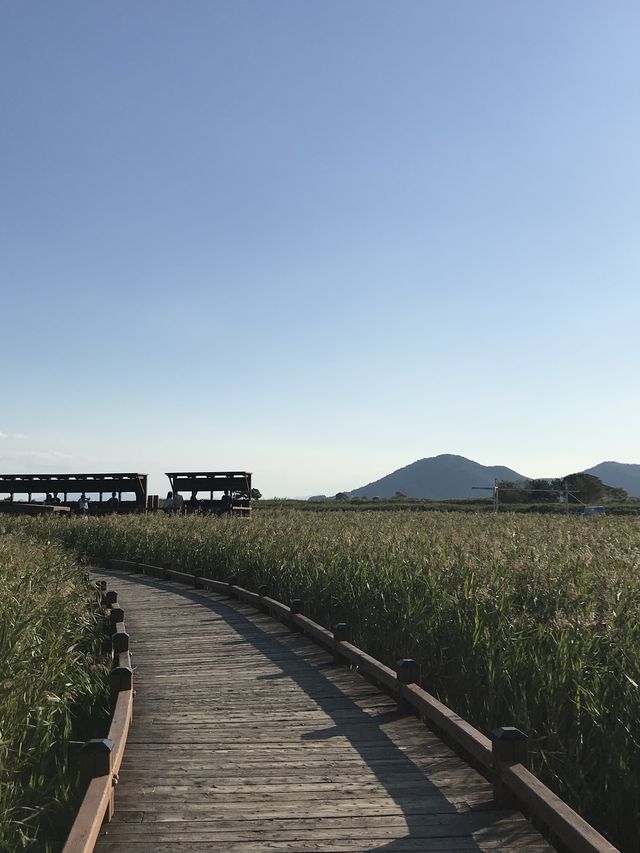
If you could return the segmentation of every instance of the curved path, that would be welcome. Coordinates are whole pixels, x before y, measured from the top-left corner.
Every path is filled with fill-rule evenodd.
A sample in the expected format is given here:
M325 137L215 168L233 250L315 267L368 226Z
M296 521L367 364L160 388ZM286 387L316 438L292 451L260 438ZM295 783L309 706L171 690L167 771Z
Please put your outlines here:
M353 853L357 851L548 851L552 849L520 814L492 809L492 787L414 717L400 714L394 702L348 668L334 664L330 656L305 638L241 602L179 584L126 573L101 570L96 576L110 579L125 609L135 674L134 716L116 794L116 812L112 823L104 825L96 849L100 853L194 853L208 850L214 853Z

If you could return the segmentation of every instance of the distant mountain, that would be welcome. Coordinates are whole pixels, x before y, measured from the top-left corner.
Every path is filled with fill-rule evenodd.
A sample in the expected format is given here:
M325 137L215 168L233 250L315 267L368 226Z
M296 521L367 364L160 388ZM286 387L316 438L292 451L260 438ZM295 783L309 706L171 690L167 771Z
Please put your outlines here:
M640 497L640 464L620 463L613 461L606 461L586 470L585 473L599 477L604 483L610 486L618 488L622 488L631 496L636 497Z
M438 456L419 460L361 488L357 488L349 493L350 497L373 497L388 498L400 491L408 497L438 499L481 497L489 497L490 493L472 489L473 486L493 486L494 479L514 481L524 479L523 475L507 467L501 466L485 466L461 456L449 454L443 454Z

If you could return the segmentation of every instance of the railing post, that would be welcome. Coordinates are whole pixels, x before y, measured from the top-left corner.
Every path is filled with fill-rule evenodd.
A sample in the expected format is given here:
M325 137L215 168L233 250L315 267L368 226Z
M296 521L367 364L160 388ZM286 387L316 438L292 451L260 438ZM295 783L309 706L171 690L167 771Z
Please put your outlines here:
M397 699L399 708L406 713L413 713L414 709L402 696L402 685L408 685L414 683L420 685L421 676L420 665L413 659L406 658L397 660L396 667L396 673L398 681L398 695Z
M129 666L115 666L111 673L109 679L112 700L116 699L119 692L127 691L132 689L133 681L133 669Z
M198 588L198 580L202 575L202 571L197 569L193 571L193 578L194 588Z
M268 586L263 584L258 587L257 592L260 597L261 601L260 600L259 607L262 612L268 612L268 609L266 605L262 600L263 599L268 596Z
M237 574L235 574L227 578L227 587L228 595L232 597L234 596L233 587L238 585L239 578Z
M103 595L103 600L105 605L109 607L117 603L118 598L118 594L115 590L106 591Z
M116 655L129 650L129 634L123 631L119 632L117 631L112 634L111 643L112 641L112 648L114 655Z
M292 617L297 614L304 615L304 604L303 600L298 598L292 600L290 604L290 612ZM291 626L292 630L299 631L300 629L296 625L294 620L292 618Z
M96 738L88 741L81 747L79 757L80 776L86 786L92 779L104 776L111 776L113 768L113 741L106 738ZM104 820L109 822L113 816L114 806L114 789L112 785L108 805Z
M507 787L502 783L500 768L501 764L511 765L518 764L528 767L528 737L524 732L512 726L504 726L494 730L491 734L492 748L494 763L494 779L493 786L495 803L501 807L512 807L515 803L515 797Z
M420 665L413 659L404 658L397 661L396 666L396 671L399 682L403 684L420 683Z
M348 623L340 622L342 623L336 623L333 627L334 648L333 653L333 657L334 663L338 664L343 662L343 657L339 651L339 643L342 641L350 642L351 638L351 629Z
M116 606L112 606L110 613L110 621L112 628L115 628L115 625L119 623L124 621L124 612L123 608L118 605L114 605Z

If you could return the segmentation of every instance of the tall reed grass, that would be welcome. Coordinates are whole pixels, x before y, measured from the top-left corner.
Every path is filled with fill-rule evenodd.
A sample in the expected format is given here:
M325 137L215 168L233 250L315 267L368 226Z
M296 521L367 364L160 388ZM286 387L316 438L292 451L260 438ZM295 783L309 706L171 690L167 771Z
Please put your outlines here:
M356 643L388 664L400 656L414 656L422 665L424 686L485 732L497 725L514 724L529 732L534 771L596 826L626 850L639 850L640 752L640 529L637 520L617 518L588 519L543 516L375 513L334 515L264 510L249 521L239 519L140 517L28 522L78 549L102 558L111 556L201 570L218 579L237 572L247 587L265 584L280 599L304 598L311 616L326 625L343 620L352 623Z
M38 544L0 530L0 738L0 851L54 851L60 848L69 823L78 787L76 761L70 761L71 739L82 739L95 733L87 724L102 721L106 707L106 667L100 663L100 630L97 600L76 560L57 545Z

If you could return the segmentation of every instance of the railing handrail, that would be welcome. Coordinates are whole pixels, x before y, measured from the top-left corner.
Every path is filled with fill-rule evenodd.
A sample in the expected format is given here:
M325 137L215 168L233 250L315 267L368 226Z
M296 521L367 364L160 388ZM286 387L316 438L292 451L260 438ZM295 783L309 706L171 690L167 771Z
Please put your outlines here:
M138 571L232 596L269 612L308 635L312 640L333 653L335 659L343 659L355 664L361 672L372 678L396 698L426 717L457 746L473 758L475 762L494 783L494 790L502 787L534 817L543 822L558 840L562 842L570 853L619 853L618 849L517 760L504 760L494 742L425 690L414 680L410 680L385 665L345 639L340 639L335 627L333 632L304 615L302 602L298 601L289 606L266 595L238 586L236 577L221 581L205 577L200 572L186 573L175 569L126 560L110 559L108 564Z
M112 819L114 804L114 790L123 758L133 710L133 683L130 653L128 649L129 638L124 626L124 612L117 602L117 593L103 593L103 602L109 610L115 666L112 671L110 682L114 703L107 738L88 741L85 745L87 759L83 775L88 776L88 784L69 833L62 853L93 853L103 821Z

